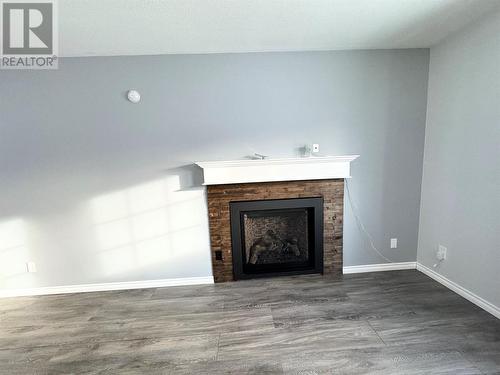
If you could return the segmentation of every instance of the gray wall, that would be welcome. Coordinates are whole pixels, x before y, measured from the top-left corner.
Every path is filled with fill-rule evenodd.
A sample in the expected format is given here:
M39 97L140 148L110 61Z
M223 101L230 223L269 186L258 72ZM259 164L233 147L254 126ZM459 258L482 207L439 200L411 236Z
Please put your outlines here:
M490 302L500 307L500 94L500 12L488 18L435 47L431 49L428 104L418 255L418 261L430 268L436 262L435 253L439 242L448 248L448 258L436 271Z
M0 250L3 288L12 288L211 275L204 190L199 185L199 172L190 166L193 161L238 158L257 152L274 156L294 156L304 143L320 142L323 154L361 154L352 169L351 190L360 215L380 250L395 262L416 260L428 69L428 50L397 50L296 53L77 58L61 60L59 71L0 71ZM346 266L385 262L369 249L368 243L356 227L350 208L345 206L345 262ZM144 98L139 105L126 102L125 93L130 88L137 88ZM31 274L24 273L24 261L36 261L39 272ZM389 250L389 237L399 237L399 249Z

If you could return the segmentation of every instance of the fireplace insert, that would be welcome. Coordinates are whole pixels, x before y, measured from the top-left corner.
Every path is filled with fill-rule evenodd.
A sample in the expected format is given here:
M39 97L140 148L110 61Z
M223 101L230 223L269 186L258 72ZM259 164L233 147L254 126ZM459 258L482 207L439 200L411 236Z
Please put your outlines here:
M230 207L232 250L233 268L235 280L269 276L302 274L323 272L323 197L231 202Z

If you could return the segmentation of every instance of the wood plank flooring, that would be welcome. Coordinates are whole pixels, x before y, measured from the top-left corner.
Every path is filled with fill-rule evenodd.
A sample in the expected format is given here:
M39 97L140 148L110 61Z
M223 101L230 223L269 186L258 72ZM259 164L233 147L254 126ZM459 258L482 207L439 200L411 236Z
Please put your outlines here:
M1 299L0 304L0 374L317 374L500 374L500 321L416 270L346 275L339 279L315 275L255 280L212 285Z

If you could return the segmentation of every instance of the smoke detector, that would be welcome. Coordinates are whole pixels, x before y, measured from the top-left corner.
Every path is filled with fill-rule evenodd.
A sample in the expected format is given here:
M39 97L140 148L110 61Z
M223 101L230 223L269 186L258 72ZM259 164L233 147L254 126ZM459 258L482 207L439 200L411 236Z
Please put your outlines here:
M129 90L127 93L127 97L129 101L133 103L137 103L140 101L141 97L139 92L135 90Z

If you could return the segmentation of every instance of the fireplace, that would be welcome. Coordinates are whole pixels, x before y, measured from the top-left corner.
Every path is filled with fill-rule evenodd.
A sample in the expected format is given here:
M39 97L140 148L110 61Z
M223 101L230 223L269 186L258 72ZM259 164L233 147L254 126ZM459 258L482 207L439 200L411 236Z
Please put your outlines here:
M342 275L344 178L350 178L350 164L358 155L342 156L309 157L281 159L212 161L195 163L203 170L203 182L207 187L207 197L210 237L210 249L214 282L224 282L264 275L276 275L321 272L327 275Z
M314 197L312 198L303 198L230 202L230 213L233 271L235 280L258 277L314 273L323 273L323 197Z
M279 231L279 239L274 241L282 244L285 249L281 262L286 261L287 265L279 264L281 271L286 266L290 275L295 271L303 273L321 272L329 275L342 273L343 203L344 179L331 179L329 180L297 181L287 181L256 183L209 185L207 191L212 267L215 282L224 282L245 278L243 271L243 260L251 254L244 253L243 243L247 250L266 233L255 229L279 221L293 230L273 229L274 233L268 233L273 238ZM257 268L266 266L267 276L287 274L269 270L271 261L277 264L277 260L263 254L260 261L246 266L250 277L258 277ZM302 258L293 259L291 255L294 251L295 236ZM286 206L295 201L296 206L266 207L262 204L272 204L277 201ZM322 202L320 206L314 206L304 202L311 199ZM302 270L292 269L292 259L297 263L301 262ZM305 264L305 257L302 251L307 249L307 262L314 260L314 267L311 263ZM308 241L304 241L297 233L305 233L306 229ZM247 212L247 223L242 224L242 212ZM241 208L239 215L234 212L235 208ZM310 242L314 231L314 247ZM233 262L233 255L241 259ZM232 249L236 242L239 250ZM233 228L233 224L239 225L239 229ZM314 208L314 215L310 214L313 206ZM246 225L247 237L243 231ZM302 225L307 219L307 226ZM234 240L240 236L239 242ZM310 255L313 248L315 253ZM314 223L314 230L310 226ZM268 238L262 240L270 242ZM280 215L274 215L279 211Z
M342 237L344 206L344 179L351 177L351 162L360 155L345 155L343 156L330 156L276 159L203 161L195 163L203 170L203 184L207 186L207 196L210 237L210 249L214 279L216 283L262 275L321 272L327 275L342 275ZM247 223L241 213L233 215L238 219L231 220L231 210L239 204L274 201L283 201L287 204L296 199L311 199L322 198L322 207L314 208L314 214L310 213L312 206L280 207L266 207L262 209L246 208L240 211L247 212ZM249 263L252 245L257 245L261 242L259 253ZM271 232L261 230L267 226L275 227ZM271 249L280 250L280 254L274 254ZM279 213L275 210L287 209ZM240 246L235 251L232 246ZM281 226L292 228L284 230ZM233 253L237 259L233 262ZM232 223L239 226L233 228Z

